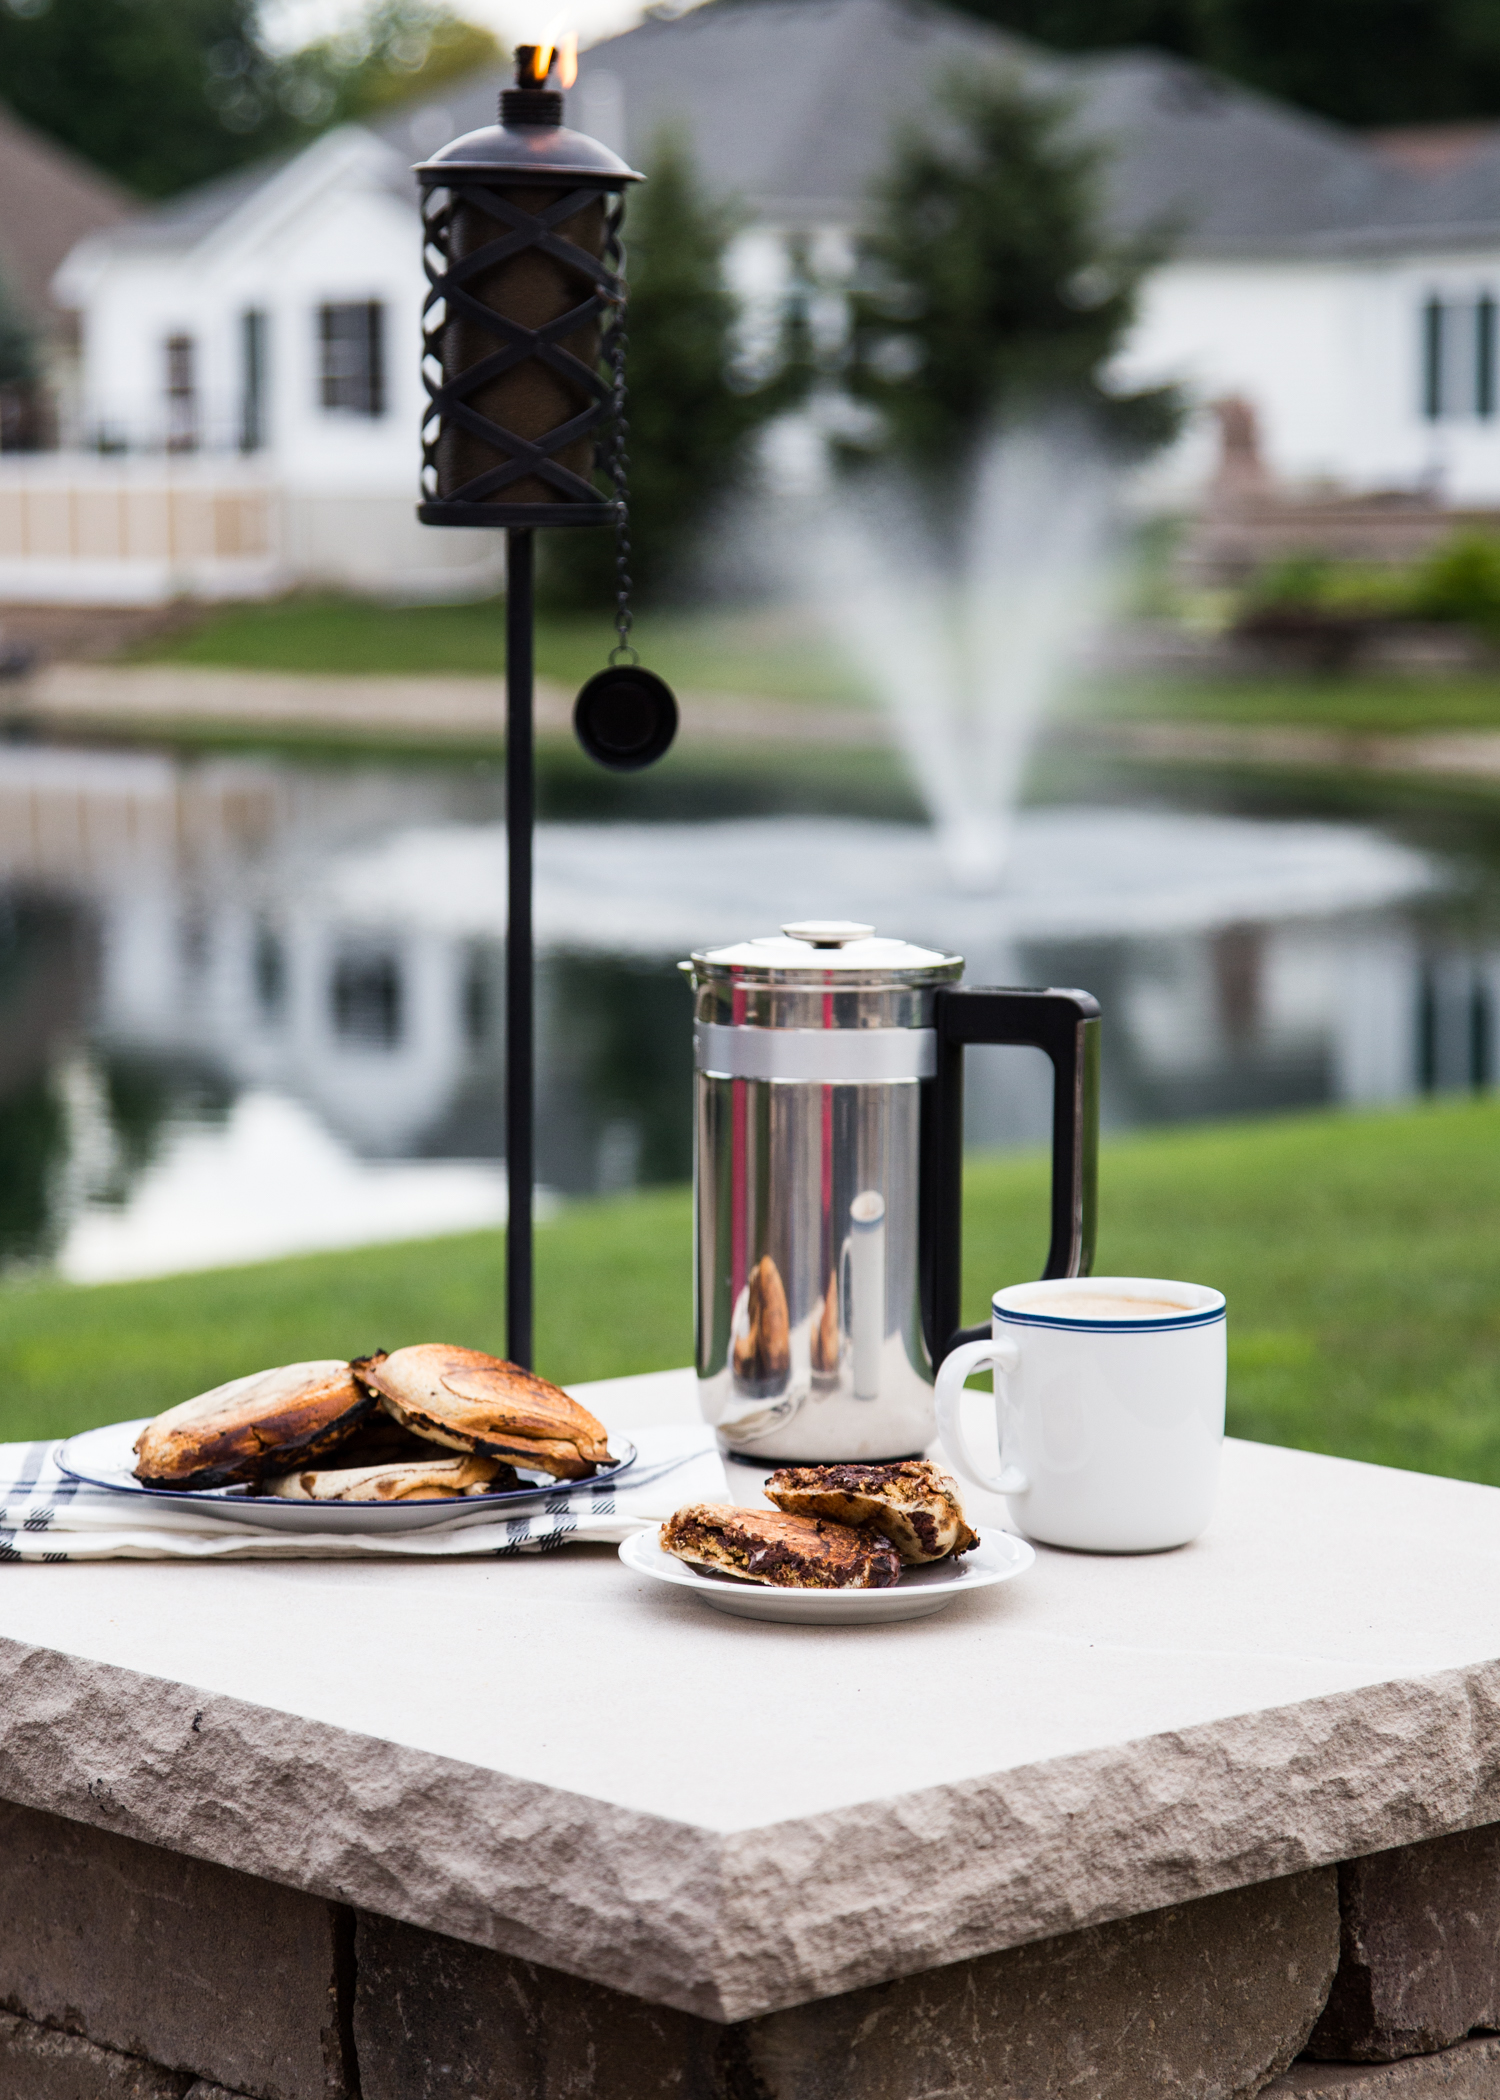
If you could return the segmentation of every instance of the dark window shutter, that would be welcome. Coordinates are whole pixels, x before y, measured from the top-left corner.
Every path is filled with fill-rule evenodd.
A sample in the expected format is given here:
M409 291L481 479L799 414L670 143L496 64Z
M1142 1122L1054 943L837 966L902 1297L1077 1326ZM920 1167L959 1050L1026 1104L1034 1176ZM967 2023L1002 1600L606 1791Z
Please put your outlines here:
M1496 411L1496 304L1492 295L1484 292L1475 304L1475 367L1474 400L1475 412L1480 418L1491 419Z
M1443 354L1444 314L1442 302L1437 297L1430 297L1424 304L1422 317L1422 404L1424 416L1431 421L1438 421L1443 413Z

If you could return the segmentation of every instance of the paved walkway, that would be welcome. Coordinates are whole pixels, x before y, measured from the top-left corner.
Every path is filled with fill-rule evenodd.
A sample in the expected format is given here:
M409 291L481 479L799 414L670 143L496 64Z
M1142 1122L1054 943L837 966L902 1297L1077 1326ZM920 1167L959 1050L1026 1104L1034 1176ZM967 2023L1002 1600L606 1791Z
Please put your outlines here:
M174 665L121 665L62 662L0 691L0 704L42 724L136 730L189 725L318 731L401 739L504 742L504 685L500 678L300 675ZM1075 719L1053 730L1058 742L1079 753L1165 763L1258 766L1488 781L1500 779L1500 730L1383 735L1292 725L1269 727L1170 721L1121 722ZM698 740L741 745L880 747L893 740L880 710L723 693L680 692L684 724ZM536 686L536 722L542 735L568 734L573 694L557 682L542 679Z
M1500 780L1500 731L1450 731L1385 735L1290 725L1269 727L1175 722L1079 723L1067 735L1073 747L1100 754L1173 763L1254 765L1479 780Z

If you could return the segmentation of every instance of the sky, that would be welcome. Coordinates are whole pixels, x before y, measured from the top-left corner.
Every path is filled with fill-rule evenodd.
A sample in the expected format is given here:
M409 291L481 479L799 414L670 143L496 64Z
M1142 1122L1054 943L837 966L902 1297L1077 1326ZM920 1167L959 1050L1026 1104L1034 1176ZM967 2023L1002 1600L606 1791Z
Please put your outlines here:
M464 0L455 10L471 20L492 28L504 44L553 41L569 30L576 30L584 46L631 26L643 13L644 0ZM265 0L261 19L267 39L278 49L291 49L337 30L361 11L359 0Z

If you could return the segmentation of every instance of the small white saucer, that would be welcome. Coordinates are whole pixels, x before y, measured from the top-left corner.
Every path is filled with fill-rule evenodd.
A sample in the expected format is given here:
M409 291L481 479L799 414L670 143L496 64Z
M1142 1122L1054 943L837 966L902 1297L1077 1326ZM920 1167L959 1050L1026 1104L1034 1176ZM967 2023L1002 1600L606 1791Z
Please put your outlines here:
M735 1616L788 1623L826 1625L872 1625L922 1617L939 1611L958 1597L1009 1580L1025 1571L1036 1559L1032 1547L1020 1538L998 1529L980 1529L980 1544L962 1557L905 1569L896 1587L866 1590L778 1588L707 1573L661 1550L657 1527L632 1534L618 1546L619 1558L631 1572L686 1589L712 1608Z

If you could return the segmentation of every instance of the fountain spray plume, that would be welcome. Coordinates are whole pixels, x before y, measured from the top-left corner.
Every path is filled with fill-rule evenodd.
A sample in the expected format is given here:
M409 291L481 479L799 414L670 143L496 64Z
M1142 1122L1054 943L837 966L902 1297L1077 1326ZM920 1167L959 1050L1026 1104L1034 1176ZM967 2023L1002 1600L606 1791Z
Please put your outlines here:
M1112 479L1106 456L1077 422L1060 417L998 433L984 446L975 465L964 527L946 548L928 523L914 489L892 482L830 491L810 528L805 571L828 627L887 706L938 833L939 844L955 885L966 890L995 889L1004 869L1027 756L1043 715L1102 610Z

